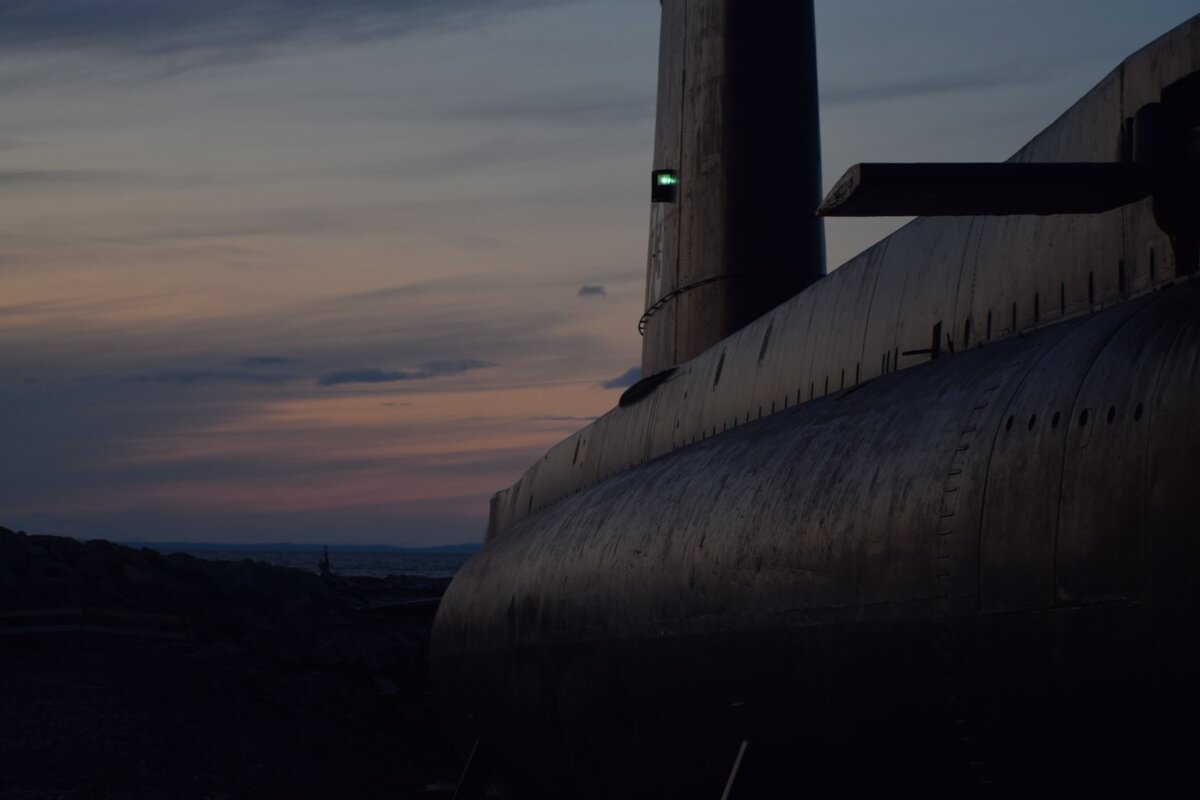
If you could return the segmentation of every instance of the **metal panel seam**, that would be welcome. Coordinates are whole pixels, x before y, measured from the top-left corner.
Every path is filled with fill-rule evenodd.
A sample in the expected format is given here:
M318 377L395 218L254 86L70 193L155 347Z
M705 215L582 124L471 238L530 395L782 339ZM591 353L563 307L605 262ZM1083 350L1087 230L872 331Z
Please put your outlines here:
M1153 431L1156 403L1151 401L1146 421L1148 431L1145 445L1144 470L1142 490L1144 496L1142 525L1148 529L1148 519L1150 512L1151 473L1152 467L1150 456L1154 439ZM1164 356L1159 365L1158 372L1153 383L1152 399L1157 399L1161 393L1167 361L1174 353L1180 342L1188 332L1188 326L1184 324L1169 347L1164 352ZM1151 537L1148 535L1143 538L1143 564L1148 574L1150 569L1150 545ZM1187 304L1184 304L1177 313L1184 314L1188 312ZM1168 320L1162 324L1167 324Z
M1100 357L1110 345L1115 337L1132 320L1157 305L1152 301L1143 303L1142 307L1120 320L1102 336L1102 344L1094 353L1075 388L1075 392L1070 405L1071 413L1067 419L1068 426L1075 418L1080 394L1088 378ZM1054 608L1059 608L1058 585L1058 549L1063 498L1062 496L1065 479L1066 459L1068 448L1069 436L1064 436L1061 456L1059 464L1057 502L1055 506L1054 542L1051 570L1052 584L1054 588Z
M871 290L866 313L863 319L863 323L860 353L858 361L860 365L866 363L865 351L871 326L873 305L878 289L879 280L883 270L883 262L886 257L887 238L881 242L882 248L875 271L875 278ZM888 343L890 348L892 343Z

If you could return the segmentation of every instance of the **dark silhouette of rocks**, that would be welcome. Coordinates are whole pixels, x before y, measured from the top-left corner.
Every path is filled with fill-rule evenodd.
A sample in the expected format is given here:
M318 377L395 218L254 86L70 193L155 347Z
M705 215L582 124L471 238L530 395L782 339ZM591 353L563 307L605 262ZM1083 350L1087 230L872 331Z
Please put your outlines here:
M78 607L172 616L182 641L162 641L151 635L107 635L104 631L26 634L0 624L0 797L203 798L420 797L424 785L455 775L458 765L444 741L430 701L426 659L431 618L448 581L397 575L384 579L318 575L250 560L219 562L96 541L29 535L0 528L0 613Z

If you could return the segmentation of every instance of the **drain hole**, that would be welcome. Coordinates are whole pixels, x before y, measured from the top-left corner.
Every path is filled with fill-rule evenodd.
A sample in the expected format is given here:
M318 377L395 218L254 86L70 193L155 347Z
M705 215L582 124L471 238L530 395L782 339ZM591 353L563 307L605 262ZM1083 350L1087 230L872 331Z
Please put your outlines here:
M1056 429L1058 427L1060 420L1060 415L1057 411L1052 418L1051 425L1052 429Z
M1031 416L1027 426L1028 431L1032 431L1036 425L1037 415L1035 414Z
M1115 406L1110 406L1107 416L1107 421L1110 425L1114 422L1116 415L1116 411Z
M1144 410L1143 404L1139 403L1136 407L1134 414L1135 421L1141 421L1143 416Z

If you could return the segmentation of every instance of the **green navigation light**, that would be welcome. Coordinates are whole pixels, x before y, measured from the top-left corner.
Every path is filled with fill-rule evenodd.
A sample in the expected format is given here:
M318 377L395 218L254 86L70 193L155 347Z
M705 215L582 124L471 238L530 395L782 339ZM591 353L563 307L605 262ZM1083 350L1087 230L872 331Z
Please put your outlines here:
M677 190L680 182L677 171L670 169L655 170L652 174L652 201L658 203L674 203L677 199Z

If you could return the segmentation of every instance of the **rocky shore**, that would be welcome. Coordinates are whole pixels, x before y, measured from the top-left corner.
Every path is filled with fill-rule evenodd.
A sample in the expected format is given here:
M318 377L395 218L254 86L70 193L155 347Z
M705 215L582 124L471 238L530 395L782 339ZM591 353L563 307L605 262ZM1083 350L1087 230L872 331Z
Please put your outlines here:
M446 741L432 704L426 662L430 624L447 579L319 577L302 571L251 561L217 562L94 541L27 535L0 528L0 798L107 798L127 800L158 798L398 798L444 796L429 788L452 781L460 768Z

